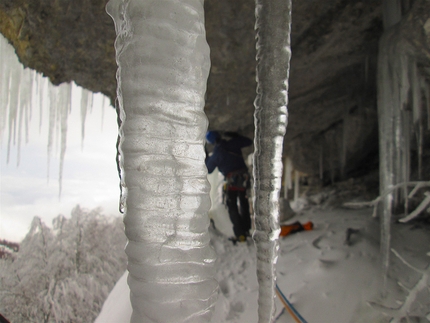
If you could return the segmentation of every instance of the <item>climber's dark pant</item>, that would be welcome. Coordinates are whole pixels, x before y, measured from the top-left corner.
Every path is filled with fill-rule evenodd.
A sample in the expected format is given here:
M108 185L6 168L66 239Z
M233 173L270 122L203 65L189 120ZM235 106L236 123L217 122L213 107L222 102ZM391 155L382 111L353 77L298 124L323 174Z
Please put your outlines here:
M233 230L236 237L238 237L242 235L247 236L251 227L251 223L249 205L248 199L245 190L227 190L227 205L230 218L233 225ZM240 209L238 206L238 200L239 201Z

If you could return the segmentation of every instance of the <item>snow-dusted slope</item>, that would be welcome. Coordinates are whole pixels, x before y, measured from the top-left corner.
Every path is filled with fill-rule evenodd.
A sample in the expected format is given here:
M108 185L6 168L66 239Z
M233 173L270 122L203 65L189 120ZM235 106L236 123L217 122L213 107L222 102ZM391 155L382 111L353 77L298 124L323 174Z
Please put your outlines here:
M114 288L109 295L103 306L102 311L94 323L121 322L130 322L131 315L132 309L129 296L130 292L129 288L127 284L127 272L123 274L123 275L117 283Z
M381 306L399 307L404 303L407 292L398 285L398 281L411 289L421 277L393 255L389 273L387 297L383 299L381 286L379 244L379 221L371 217L372 209L358 210L310 208L291 219L289 223L296 221L305 222L309 220L314 222L315 226L314 230L297 233L280 240L280 252L277 266L278 284L283 292L306 320L310 323L373 323L388 322L397 312ZM218 255L216 266L218 280L220 284L220 293L212 322L217 323L233 322L238 323L257 323L257 301L256 254L253 242L234 245L224 236L212 231L212 243ZM429 228L417 222L413 224L393 224L392 245L395 250L414 266L423 270L429 266L430 239ZM129 297L124 279L115 288L107 301L96 323L127 323L130 316L130 305L123 302ZM430 298L428 289L420 292L409 314L416 317L412 322L430 322ZM282 304L277 300L277 323L294 322L286 311L282 312ZM345 243L348 227L359 231L351 235L350 244ZM399 320L394 322L408 322Z

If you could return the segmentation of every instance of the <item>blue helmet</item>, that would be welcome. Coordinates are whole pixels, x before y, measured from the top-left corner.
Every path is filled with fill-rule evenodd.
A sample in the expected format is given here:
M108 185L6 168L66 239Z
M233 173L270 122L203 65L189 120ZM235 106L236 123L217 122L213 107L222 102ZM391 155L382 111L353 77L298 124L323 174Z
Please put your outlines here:
M220 134L216 131L208 131L206 134L206 139L209 143L213 145L221 138Z

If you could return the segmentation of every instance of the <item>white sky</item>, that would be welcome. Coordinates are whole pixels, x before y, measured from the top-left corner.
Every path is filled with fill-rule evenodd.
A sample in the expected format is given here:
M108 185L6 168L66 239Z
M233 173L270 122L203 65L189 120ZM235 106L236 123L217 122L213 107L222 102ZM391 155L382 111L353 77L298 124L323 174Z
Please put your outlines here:
M47 174L48 168L47 164L48 120L49 107L43 107L42 128L39 132L39 108L33 108L29 131L29 141L26 145L23 141L20 151L21 155L19 167L17 164L17 157L18 149L16 145L11 147L9 163L7 157L8 128L1 137L1 145L0 160L1 164L0 181L0 239L19 241L27 234L32 218L36 215L40 216L47 225L51 226L52 219L61 213L69 218L71 209L78 204L84 208L92 209L101 206L104 214L119 216L118 207L119 194L118 179L115 162L117 133L116 114L114 110L109 104L109 100L100 94L94 94L92 111L88 113L86 120L85 135L83 148L81 144L81 122L80 109L81 89L73 84L72 91L72 108L68 120L67 146L63 172L62 189L61 199L59 196L59 144L54 142L53 153L50 163L49 181Z

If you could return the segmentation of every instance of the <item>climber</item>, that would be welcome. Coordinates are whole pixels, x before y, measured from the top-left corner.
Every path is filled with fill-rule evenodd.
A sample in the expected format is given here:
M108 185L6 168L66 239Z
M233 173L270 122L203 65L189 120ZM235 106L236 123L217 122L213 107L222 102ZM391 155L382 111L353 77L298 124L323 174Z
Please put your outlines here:
M215 147L211 155L207 154L205 162L209 173L212 173L217 166L219 170L224 176L226 181L224 188L224 192L226 196L226 200L230 219L233 225L233 231L235 235L233 242L239 241L244 242L249 235L249 231L251 227L250 211L247 193L250 183L250 177L247 167L243 158L241 149L250 145L254 142L246 137L242 136L235 132L225 132L223 136L231 138L228 140L224 140L219 132L215 131L208 131L206 135L206 140ZM237 206L239 201L240 208Z

